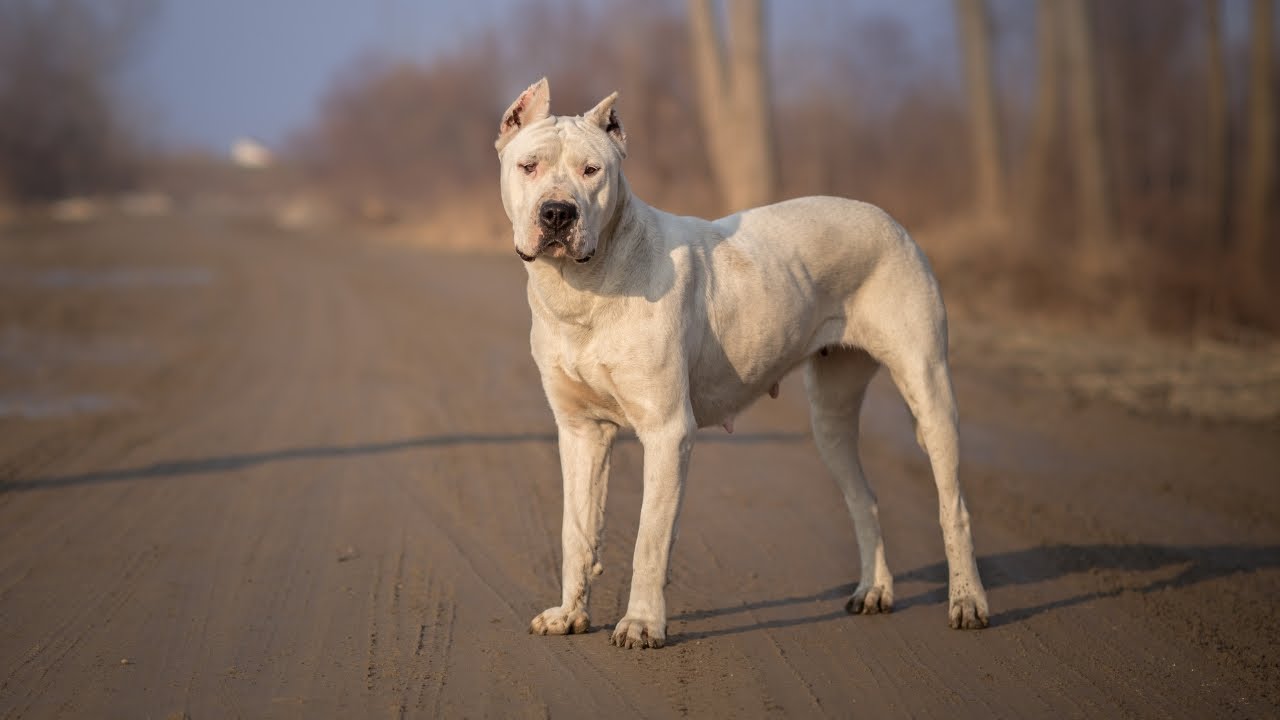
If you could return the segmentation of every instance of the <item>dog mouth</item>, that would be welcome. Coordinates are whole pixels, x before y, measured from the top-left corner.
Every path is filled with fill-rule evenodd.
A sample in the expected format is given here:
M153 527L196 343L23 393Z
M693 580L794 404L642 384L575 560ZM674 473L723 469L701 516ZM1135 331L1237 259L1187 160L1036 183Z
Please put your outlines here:
M538 247L532 255L528 254L516 247L516 254L525 262L533 262L538 256L545 255L554 258L568 258L579 264L584 264L590 261L594 255L594 249L588 251L581 255L574 255L571 251L571 245L568 238L563 236L544 236L541 240Z

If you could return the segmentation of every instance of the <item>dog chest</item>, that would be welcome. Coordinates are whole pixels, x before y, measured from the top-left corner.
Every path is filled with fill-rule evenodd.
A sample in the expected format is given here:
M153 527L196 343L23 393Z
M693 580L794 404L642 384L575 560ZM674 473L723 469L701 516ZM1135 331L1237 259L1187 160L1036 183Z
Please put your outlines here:
M540 369L548 399L559 414L600 419L622 424L625 419L621 403L617 399L613 380L607 363L600 357L592 340L592 333L576 328L542 322L535 315L534 330L531 338L535 358Z
M545 373L545 384L549 400L560 412L578 416L610 421L620 425L626 424L625 412L615 396L608 372L603 366L590 367L586 373L579 372L579 368L570 369L558 364L552 364Z

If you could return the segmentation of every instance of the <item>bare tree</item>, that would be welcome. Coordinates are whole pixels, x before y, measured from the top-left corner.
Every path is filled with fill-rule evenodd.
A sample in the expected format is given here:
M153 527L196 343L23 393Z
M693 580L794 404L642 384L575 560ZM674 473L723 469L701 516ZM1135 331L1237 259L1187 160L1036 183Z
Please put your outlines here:
M1039 0L1036 11L1036 92L1030 141L1027 153L1026 186L1026 202L1032 222L1037 224L1043 220L1044 197L1057 128L1059 111L1059 95L1060 43L1058 37L1058 0Z
M417 205L433 207L458 200L456 193L469 191L487 179L490 128L473 120L495 112L490 89L497 85L498 67L491 45L478 41L425 67L410 63L368 60L347 69L323 97L316 122L293 138L291 153L308 175L327 188L348 209L373 220L394 217ZM439 111L445 101L452 111Z
M1083 243L1084 261L1088 264L1104 262L1111 254L1108 242L1113 236L1113 221L1109 176L1104 154L1094 59L1094 46L1087 3L1083 0L1072 0L1059 7L1071 120L1071 131L1075 156L1075 187L1079 224L1077 230Z
M1001 222L1006 213L1004 174L1002 168L999 125L989 52L989 18L984 0L956 0L956 9L965 62L968 91L970 136L977 184L975 207L977 217L986 224Z
M117 77L141 39L141 32L156 6L148 0L115 0L111 2L16 0L0 0L0 176L0 182L18 201L37 201L113 189L128 183L137 170L138 153L137 140L115 93Z
M1228 164L1229 132L1226 87L1226 67L1221 14L1221 0L1203 0L1205 19L1203 26L1206 57L1206 107L1204 189L1207 206L1206 210L1207 226L1213 237L1213 245L1221 250L1227 238Z
M762 0L729 0L727 4L729 33L723 38L718 30L712 0L690 0L689 7L692 51L699 90L699 105L712 166L726 206L734 211L772 201L776 192L777 176L773 142Z
M1275 185L1275 127L1276 119L1272 65L1273 3L1269 0L1253 0L1250 22L1250 79L1247 139L1248 159L1243 191L1242 233L1238 249L1238 258L1251 277L1259 277L1267 255L1270 228L1269 223Z

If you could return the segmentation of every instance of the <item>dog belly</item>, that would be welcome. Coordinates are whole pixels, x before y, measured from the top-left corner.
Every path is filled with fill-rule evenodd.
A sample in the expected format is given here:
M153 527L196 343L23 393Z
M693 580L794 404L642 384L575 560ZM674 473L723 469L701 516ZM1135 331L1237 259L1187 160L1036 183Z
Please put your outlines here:
M721 426L728 422L763 394L767 388L757 388L754 384L736 383L738 384L722 383L710 388L691 387L691 403L697 425L701 428Z
M690 399L695 419L699 427L712 427L724 424L765 394L817 349L832 342L824 340L823 323L810 329L800 322L790 326L791 332L781 333L765 342L751 343L747 348L740 345L735 348L713 343L711 348L705 348L690 372Z
M814 246L814 238L762 231L741 231L734 239L711 246L697 259L707 264L702 274L712 279L706 283L701 307L692 310L695 348L690 365L690 397L696 422L701 428L724 424L765 393L814 352L827 345L843 344L847 335L846 300L861 278L843 256L849 249L837 243L834 248ZM774 240L780 234L786 242Z

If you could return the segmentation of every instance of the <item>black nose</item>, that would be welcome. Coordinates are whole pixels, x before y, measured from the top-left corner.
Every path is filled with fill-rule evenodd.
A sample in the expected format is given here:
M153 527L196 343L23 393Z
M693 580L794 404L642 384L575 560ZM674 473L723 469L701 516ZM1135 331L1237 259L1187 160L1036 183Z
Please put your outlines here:
M541 226L550 231L559 231L568 227L578 218L578 212L576 206L567 202L555 201L548 201L541 206L539 215Z

